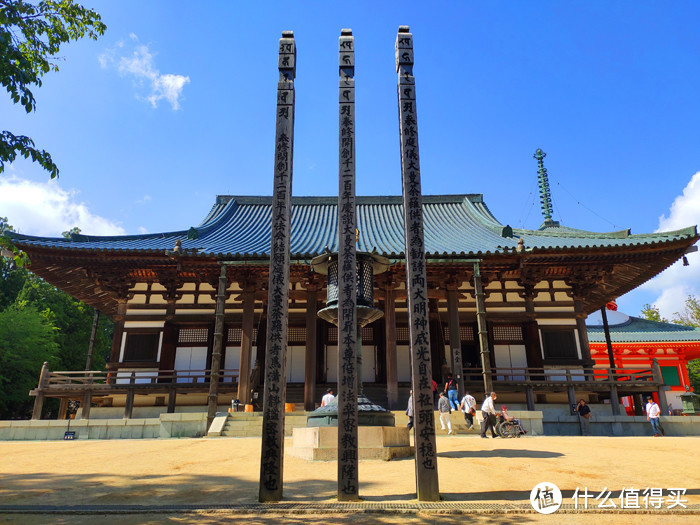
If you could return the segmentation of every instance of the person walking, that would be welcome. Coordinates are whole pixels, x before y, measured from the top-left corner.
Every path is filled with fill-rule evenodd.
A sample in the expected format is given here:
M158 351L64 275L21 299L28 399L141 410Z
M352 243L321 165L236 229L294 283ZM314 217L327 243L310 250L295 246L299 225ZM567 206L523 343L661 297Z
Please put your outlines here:
M655 437L665 436L665 432L660 422L660 417L661 411L659 406L650 395L648 398L649 401L647 405L647 419L650 423Z
M589 406L584 402L586 401L581 398L576 408L576 412L578 413L579 419L582 435L587 436L591 436L590 429L590 425L591 411Z
M460 409L464 413L464 417L468 427L467 430L471 430L473 427L473 418L475 414L475 410L476 402L475 398L468 393L470 392L466 392L460 404Z
M448 429L448 435L452 433L452 429L450 417L451 411L450 401L445 397L444 392L440 392L439 397L438 404L438 408L439 414L442 430Z
M445 385L444 390L445 394L447 395L452 409L457 410L459 409L458 390L458 385L452 374L448 374L447 381Z
M487 438L486 433L489 428L491 429L492 437L494 438L498 437L495 431L496 414L494 402L497 398L496 392L491 392L490 395L485 398L481 408L483 420L482 424L481 433L481 438Z
M335 398L332 392L332 389L328 388L330 389L327 389L326 393L322 398L321 407L322 407L326 406L332 402Z
M408 405L405 413L408 417L408 422L407 427L409 431L413 428L414 410L412 395L412 390L410 390L409 393Z

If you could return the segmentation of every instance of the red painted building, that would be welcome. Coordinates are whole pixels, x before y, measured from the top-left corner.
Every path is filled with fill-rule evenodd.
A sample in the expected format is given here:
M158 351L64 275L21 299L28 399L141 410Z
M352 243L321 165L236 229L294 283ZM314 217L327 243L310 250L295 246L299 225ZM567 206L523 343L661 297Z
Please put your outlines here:
M700 329L671 323L657 322L627 315L617 311L614 303L608 303L607 316L616 368L634 368L647 369L651 367L652 359L656 358L660 366L664 382L671 389L667 393L667 400L676 411L681 409L680 395L686 391L686 386L693 390L689 380L687 365L689 361L700 358ZM597 311L589 316L586 322L591 353L596 369L609 369L610 363L604 333L601 313ZM629 414L634 414L634 400L629 396L622 398L622 402Z

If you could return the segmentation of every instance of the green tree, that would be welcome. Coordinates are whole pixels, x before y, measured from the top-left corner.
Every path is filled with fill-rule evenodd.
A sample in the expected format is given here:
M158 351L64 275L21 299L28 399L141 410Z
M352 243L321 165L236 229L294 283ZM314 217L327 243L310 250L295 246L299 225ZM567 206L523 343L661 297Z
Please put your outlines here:
M85 37L94 39L103 34L106 28L99 14L69 0L44 0L33 3L27 0L0 0L0 83L7 91L14 102L22 105L28 114L36 110L36 102L32 89L42 86L42 76L50 71L58 71L58 55L62 44ZM37 149L32 139L26 136L14 134L3 130L0 134L0 174L4 169L5 162L12 163L18 154L40 164L54 178L58 176L59 171L50 154L44 150Z
M686 300L684 310L680 312L676 312L672 320L673 323L689 326L700 327L700 300L691 294Z
M42 279L30 273L16 298L16 304L21 307L29 306L37 308L51 323L56 329L55 337L58 347L56 355L58 359L56 365L62 370L83 370L85 366L94 312L93 308L54 287ZM98 326L92 364L92 369L100 369L104 367L106 355L110 347L110 336L112 329L111 321L104 318Z
M647 304L644 305L640 315L641 315L641 318L646 319L651 321L662 322L667 322L669 321L661 316L658 307L654 305Z
M30 390L36 387L43 362L47 361L55 367L58 345L55 340L54 328L49 320L32 307L20 308L14 305L0 312L0 418L27 417L31 410L33 401L27 394Z

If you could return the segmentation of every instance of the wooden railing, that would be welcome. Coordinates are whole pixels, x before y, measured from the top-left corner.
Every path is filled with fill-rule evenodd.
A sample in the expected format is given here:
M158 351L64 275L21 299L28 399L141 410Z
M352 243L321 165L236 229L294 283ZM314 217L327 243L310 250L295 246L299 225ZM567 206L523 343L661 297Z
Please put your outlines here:
M547 368L511 368L497 367L491 369L492 380L495 384L540 385L546 384L559 385L579 385L589 383L604 384L621 383L617 386L648 386L652 387L656 384L652 369L626 368L619 368L614 371L607 369L586 369L579 367ZM463 375L465 382L480 382L483 376L481 368L464 368Z
M170 384L209 383L211 379L211 370L129 370L113 371L49 371L44 387L63 385L110 385L123 386L131 384L144 385ZM239 375L239 369L222 369L219 374L219 381L223 383L236 383Z

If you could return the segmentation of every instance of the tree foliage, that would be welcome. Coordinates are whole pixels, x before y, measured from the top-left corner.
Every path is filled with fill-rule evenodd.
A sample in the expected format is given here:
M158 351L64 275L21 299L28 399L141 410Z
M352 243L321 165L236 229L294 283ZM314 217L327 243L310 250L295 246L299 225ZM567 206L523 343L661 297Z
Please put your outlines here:
M85 366L94 313L92 308L64 293L25 269L15 266L10 259L1 259L0 264L0 419L11 417L26 417L30 416L33 400L28 395L29 389L36 388L42 363L48 361L52 370L83 370ZM93 369L103 369L111 345L112 321L102 315L97 331L93 357Z
M94 39L103 34L106 28L99 14L69 0L44 0L33 3L27 0L0 0L0 83L7 91L14 103L21 104L28 114L36 110L36 102L32 89L42 86L42 76L51 71L58 71L58 54L63 44L85 37ZM38 149L31 138L2 130L0 134L0 174L4 169L5 162L14 162L18 154L40 164L54 179L60 171L47 151Z
M676 312L672 320L674 323L689 326L700 327L700 300L691 294L685 301L684 309L680 312Z
M28 394L29 390L36 387L42 364L46 361L55 366L58 361L56 357L58 346L54 336L55 329L47 318L31 307L21 308L14 305L0 312L0 413L5 417L21 417L31 410L32 401Z
M641 318L646 319L651 321L662 322L668 322L666 318L661 317L658 306L647 304L644 305L640 315L641 315Z

